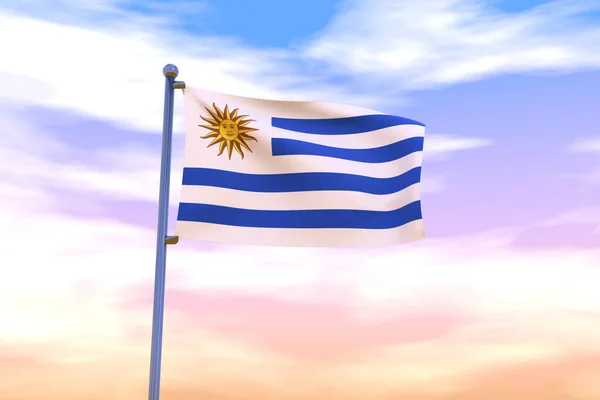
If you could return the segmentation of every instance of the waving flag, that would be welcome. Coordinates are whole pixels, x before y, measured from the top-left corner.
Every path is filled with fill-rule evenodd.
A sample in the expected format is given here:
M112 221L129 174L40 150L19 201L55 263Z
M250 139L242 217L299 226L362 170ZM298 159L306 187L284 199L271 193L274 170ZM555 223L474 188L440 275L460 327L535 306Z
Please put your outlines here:
M185 161L180 201L175 234L184 239L246 244L290 246L331 246L354 247L390 245L424 238L420 198L421 163L425 128L421 122L347 105L312 102L275 101L234 96L188 88L184 90L186 115Z

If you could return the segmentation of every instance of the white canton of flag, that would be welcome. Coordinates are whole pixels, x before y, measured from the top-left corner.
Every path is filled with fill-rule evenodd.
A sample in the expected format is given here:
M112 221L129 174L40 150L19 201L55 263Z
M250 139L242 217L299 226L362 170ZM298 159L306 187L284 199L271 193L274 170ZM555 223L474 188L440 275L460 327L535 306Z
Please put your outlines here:
M258 245L356 247L391 245L424 238L420 198L420 179L425 127L422 123L405 118L347 105L313 102L275 101L241 97L189 88L184 89L186 116L185 160L181 195L175 234L184 239Z

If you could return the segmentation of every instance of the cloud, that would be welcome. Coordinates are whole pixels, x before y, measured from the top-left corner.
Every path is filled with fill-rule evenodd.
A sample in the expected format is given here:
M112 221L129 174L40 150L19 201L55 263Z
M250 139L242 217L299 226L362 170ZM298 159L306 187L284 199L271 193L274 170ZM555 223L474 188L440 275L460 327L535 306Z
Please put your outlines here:
M597 264L597 253L570 249L529 253L513 251L510 247L514 232L495 232L448 239L433 239L386 250L339 251L332 249L297 249L223 246L216 251L200 251L185 243L169 249L169 289L187 292L197 290L231 292L282 299L288 301L324 301L332 290L314 291L320 282L331 282L336 290L350 290L353 296L345 295L340 299L357 308L355 312L376 313L380 306L422 298L441 289L477 296L477 313L509 313L538 312L552 307L591 310L598 306L600 297L593 283L600 279L600 271L589 267ZM7 305L1 310L14 320L9 334L16 340L27 335L48 337L121 328L106 322L114 318L115 299L121 298L123 291L151 281L155 238L154 230L96 217L76 219L57 213L51 205L56 201L69 202L67 197L48 198L45 191L34 185L24 190L6 191L7 196L0 209L0 218L4 233L1 239L6 245L4 269L10 268L10 279L0 282L0 304ZM92 309L96 310L95 323L87 325L78 320ZM92 296L89 303L72 301L73 296ZM30 315L31 320L23 319L22 315ZM58 311L62 316L52 317Z
M456 152L467 150L472 150L490 146L494 144L493 140L486 138L474 138L462 137L455 135L450 135L432 134L426 133L424 147L424 162L427 167L429 162L449 161ZM421 186L421 193L424 194L438 193L444 191L446 184L446 178L444 174L429 174L427 169L425 169Z
M592 21L583 19L584 13L597 11L600 7L596 1L577 1L561 0L548 2L518 13L502 12L479 0L465 0L399 1L393 2L348 0L344 9L315 40L307 44L306 53L313 58L334 66L350 75L359 75L364 80L378 82L402 82L400 89L422 89L475 80L495 75L536 71L569 72L600 67L600 59L597 39L600 29Z
M0 97L9 102L71 110L93 117L116 121L127 126L159 133L161 124L164 81L161 72L166 63L176 63L186 84L220 92L263 98L341 100L358 103L371 103L375 96L362 93L352 93L344 85L327 83L318 77L303 75L294 63L295 54L280 50L267 50L244 47L232 39L213 37L198 37L192 34L169 30L159 24L134 28L135 24L127 20L127 29L106 24L101 27L86 27L46 21L0 11L0 24L6 37L20 37L19 41L0 41L0 51L9 62L0 63ZM177 91L175 126L179 132L183 126L182 101ZM46 43L60 43L57 47Z
M577 173L564 173L557 176L560 178L569 180L577 182L581 185L581 190L597 190L596 186L600 184L600 165L594 165L587 169Z
M118 129L108 124L97 126L98 120L80 117L57 111L46 113L44 109L15 106L0 101L0 155L4 161L0 166L4 180L0 185L7 197L24 196L28 191L27 202L38 205L41 197L54 203L54 209L64 203L64 198L68 198L80 208L88 208L91 214L104 206L103 201L124 201L153 204L157 201L159 180L160 156L160 141L158 137L135 131ZM426 162L444 160L455 152L490 145L491 140L434 134L426 136L425 149ZM177 204L180 194L183 163L183 138L176 137L174 142L171 171L170 205ZM444 189L444 175L430 175L424 171L422 193L436 193ZM96 135L102 135L105 139L97 140ZM90 136L82 139L82 132ZM31 188L37 188L37 193Z
M19 41L1 41L0 48L5 60L0 66L0 96L10 101L72 110L95 117L105 118L148 131L158 132L161 125L163 85L161 70L166 63L177 63L187 84L221 92L261 98L333 101L380 108L407 91L478 79L497 74L546 70L567 72L600 66L597 44L598 28L578 19L584 12L598 9L594 2L555 1L521 13L502 14L474 0L411 2L349 1L328 27L299 48L267 49L248 47L231 38L197 35L176 27L186 26L183 20L193 11L196 24L211 16L210 5L193 3L195 7L169 7L186 12L162 13L159 2L101 1L59 2L49 9L45 1L29 0L25 3L11 0L0 11L0 23L5 37L20 37ZM183 126L182 103L177 95L175 124L179 132Z
M536 225L548 227L553 227L568 224L600 224L600 207L589 207L587 208L574 209L538 223Z
M519 399L544 400L589 400L597 398L600 393L598 386L591 377L597 375L600 364L600 356L595 352L564 355L555 359L532 358L521 363L482 369L475 372L461 381L461 385L456 385L451 392L444 395L422 399L450 400L470 398L484 398L492 400Z
M537 249L557 248L568 249L581 249L585 248L598 249L598 234L600 234L600 208L592 206L591 207L571 208L547 218L530 223L528 227L523 227L521 231L514 239L513 244L514 248L525 248L530 250Z
M597 250L584 249L520 251L510 248L516 232L504 231L450 239L434 239L382 251L349 251L221 246L210 248L185 242L169 248L167 287L169 308L165 322L164 393L184 397L306 399L318 392L331 399L388 399L391 393L403 397L439 399L460 392L460 398L477 398L505 389L507 381L468 379L485 370L493 377L508 376L514 390L520 390L525 372L513 376L505 372L523 365L540 372L531 388L550 387L545 393L552 394L566 387L573 396L594 398L598 361L568 358L558 371L542 367L570 354L600 347L599 322L600 296L594 282L600 281ZM28 47L0 40L0 50L16 65L1 64L0 93L13 105L2 104L0 119L0 194L0 240L5 248L0 269L0 373L4 378L0 398L33 399L61 398L114 399L141 397L146 390L150 326L149 300L153 275L155 231L91 214L77 219L56 208L72 209L84 198L94 207L102 197L114 199L115 208L132 214L130 201L156 202L159 154L143 136L75 154L76 146L37 127L32 108L19 109L15 104L63 108L148 129L160 127L163 64L174 60L183 71L199 70L197 84L259 96L346 96L346 92L318 83L291 92L284 89L308 78L285 76L297 72L287 52L248 50L229 40L195 38L204 47L174 52L164 43L187 37L179 32L160 42L140 31L124 31L122 26L89 29L3 15L0 20L5 37L22 37ZM429 151L438 155L489 144L485 139L433 136ZM328 354L327 363L297 355L303 348L309 354ZM241 57L234 63L217 50L221 44ZM343 357L358 346L365 350L352 363ZM128 302L132 293L138 294L146 311ZM89 8L104 7L102 1L73 2ZM303 328L329 328L329 332L304 334ZM172 177L172 199L176 201L178 176ZM194 325L180 320L200 312ZM175 158L173 169L177 171L182 160ZM586 219L583 213L566 220ZM48 48L53 39L62 45ZM90 134L83 125L78 134ZM555 375L569 382L558 384ZM292 375L298 387L288 382Z
M571 152L584 153L600 153L600 138L583 138L574 142L568 146L567 150Z
M457 347L453 349L447 348L439 362L434 354L427 354L429 361L412 368L413 359L392 358L346 365L342 367L325 364L307 364L296 363L244 351L243 347L231 343L228 353L224 343L201 335L196 341L178 341L176 336L166 338L170 351L165 353L161 391L163 397L190 400L200 398L223 399L267 399L284 398L294 400L314 399L314 393L319 393L328 399L360 400L364 399L385 400L392 398L408 398L416 400L443 400L487 398L494 400L517 399L525 398L535 400L590 400L598 397L598 388L595 384L600 363L598 355L594 352L548 357L548 349L539 348L532 350L514 348L496 346L495 353L504 352L505 359L513 358L514 362L501 364L472 363L473 359L480 357L492 348ZM13 359L0 364L4 378L2 392L15 399L42 400L49 398L101 400L143 397L147 390L147 358L144 353L121 350L104 353L104 357L92 361L62 362L57 359L40 363L39 357L21 357L18 363ZM475 367L466 372L463 365ZM430 366L430 373L422 368ZM453 367L460 372L451 373Z
M221 291L206 291L174 289L169 292L166 308L179 329L191 331L207 331L220 337L296 358L338 362L342 359L355 358L375 348L433 340L469 323L472 317L465 311L466 307L454 308L445 304L443 298L416 300L417 305L400 305L389 311L385 317L369 317L357 315L354 307L345 302L308 299L279 299L263 295ZM134 302L125 301L122 308L127 309L141 305L147 310L151 302L151 286L141 289L141 295L135 291L130 291L121 297L132 298ZM348 289L333 286L321 288L341 294ZM347 295L352 296L351 290Z
M584 189L590 189L595 190L595 188L600 182L600 166L596 165L592 165L578 173L563 173L558 177L578 182L582 185ZM575 140L566 147L566 151L574 154L580 156L587 154L591 154L600 153L600 138L596 137L586 137Z
M424 194L438 193L444 190L445 186L445 180L444 176L438 175L433 176L425 171L421 184L421 193Z
M32 121L27 110L13 107L1 103L0 113L0 154L3 161L0 165L0 172L4 178L2 193L8 196L21 196L29 192L28 201L36 201L36 191L50 201L61 202L73 195L71 201L75 202L76 194L88 196L93 193L98 201L103 199L144 201L153 203L157 201L158 193L160 162L160 148L152 145L150 138L142 134L136 136L134 141L113 143L110 147L96 147L78 148L66 139L62 140L51 134ZM172 158L171 183L171 200L175 204L179 197L183 159L182 154L175 152ZM79 134L66 116L62 129L63 135L68 131ZM57 113L52 115L56 121L61 115Z
M492 139L482 138L471 138L459 137L452 135L444 135L435 134L431 135L426 135L424 149L425 156L427 160L432 160L447 159L450 154L458 151L476 149L492 145L493 143Z
M210 6L207 2L186 0L174 0L166 4L160 1L150 0L141 1L137 0L85 0L74 2L67 0L55 0L50 8L45 0L5 0L0 7L5 11L20 16L28 16L54 22L82 27L84 26L96 28L104 26L123 29L127 23L148 29L159 28L165 28L168 22L177 22L181 24L194 20L199 21L210 16ZM177 12L182 9L186 9L185 13Z
M531 287L545 292L552 280L539 280L534 276L567 273L562 266L585 265L593 261L592 253L563 252L539 254L532 258L511 253L509 249L518 232L506 231L444 240L435 238L387 252L321 252L306 250L219 247L218 252L198 252L189 246L178 247L169 258L182 278L178 283L184 291L200 287L224 290L261 290L271 286L270 295L309 297L316 294L288 290L296 285L309 286L340 267L344 272L344 285L354 286L363 302L397 301L411 295L411 287L421 282L434 285L455 285L459 287L475 287L503 299L504 289L511 287L510 304L520 307L524 304L543 306L549 299L542 297L537 300ZM154 242L154 214L148 230L99 217L99 212L88 212L88 217L79 221L69 219L62 210L73 209L84 195L91 207L101 205L102 199L113 199L112 207L120 208L123 213L132 213L130 199L155 204L158 182L158 152L154 153L145 146L148 136L140 134L138 142L115 145L111 150L90 148L83 155L85 162L76 161L71 154L75 151L70 144L43 133L19 111L11 110L0 115L1 126L0 147L3 162L0 167L4 180L0 188L4 196L3 224L12 239L24 236L44 249L31 255L15 241L13 263L35 266L47 259L59 260L72 257L73 248L87 249L89 256L79 255L65 268L81 273L80 265L109 265L112 258L119 254L132 265L153 264L152 258ZM445 137L437 137L438 152L482 145L482 141L468 139L453 142ZM178 174L181 160L175 159L171 201L175 204L179 195ZM580 283L576 280L558 279L563 287L581 289L595 277ZM223 265L207 277L196 274L198 265ZM103 232L124 232L114 237L115 243L105 241ZM43 226L52 226L56 242L50 241ZM135 236L143 248L129 248ZM565 297L557 297L556 304L572 301ZM580 271L580 275L568 274L574 279L589 272ZM69 237L69 243L61 244L62 237ZM405 260L402 266L397 265L397 257ZM105 248L112 248L114 253L102 253ZM481 307L487 307L486 301L481 301ZM491 296L492 308L497 306ZM36 237L29 232L39 232ZM117 243L127 243L126 248ZM314 263L317 258L324 263ZM502 300L505 307L509 302Z
M371 391L413 391L422 396L460 389L463 380L477 372L534 361L552 361L574 350L584 351L600 346L597 326L600 296L594 283L600 279L597 252L580 250L515 251L509 247L514 232L494 232L453 239L433 239L385 250L298 249L224 246L215 251L200 251L185 242L169 248L165 337L165 388L227 394L232 381L255 391L248 398L257 398L256 393L289 393L286 376L296 376L308 394L329 386L328 398L352 398L343 382L354 381L356 398L378 398ZM103 393L105 398L122 398L123 393L141 393L146 384L155 231L97 217L75 219L48 209L47 198L34 186L30 191L14 192L0 204L0 239L6 248L0 271L6 278L0 281L1 344L11 349L7 356L12 369L0 366L5 376L15 377L3 389L11 393L26 393L32 398L38 395L33 384L43 376L52 381L39 396L85 398L93 393ZM50 150L61 151L60 143L48 142ZM22 201L32 195L38 196L36 204ZM132 305L131 296L141 301ZM79 371L96 371L93 376ZM70 385L74 378L82 385ZM200 389L195 382L207 382Z

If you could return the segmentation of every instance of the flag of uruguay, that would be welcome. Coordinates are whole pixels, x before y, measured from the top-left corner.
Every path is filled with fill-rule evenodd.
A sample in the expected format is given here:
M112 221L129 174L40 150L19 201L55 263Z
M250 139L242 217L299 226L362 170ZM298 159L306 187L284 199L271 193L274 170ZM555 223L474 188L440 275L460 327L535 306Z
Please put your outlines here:
M420 199L421 163L425 129L423 124L409 119L346 105L312 102L272 101L234 96L188 88L184 90L186 115L185 156L181 195L175 234L184 239L245 244L291 246L329 246L356 247L390 245L424 238Z

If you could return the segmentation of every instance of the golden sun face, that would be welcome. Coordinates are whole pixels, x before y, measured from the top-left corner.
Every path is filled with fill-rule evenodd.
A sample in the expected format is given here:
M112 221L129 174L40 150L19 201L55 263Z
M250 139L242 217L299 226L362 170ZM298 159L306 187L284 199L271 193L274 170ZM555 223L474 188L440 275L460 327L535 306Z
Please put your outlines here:
M198 125L209 130L208 134L202 137L204 139L212 138L213 140L209 143L207 147L219 144L219 157L227 147L229 160L231 158L234 148L243 160L244 154L242 147L251 152L251 148L248 146L247 141L252 140L258 142L256 138L246 133L258 130L258 129L246 126L255 120L246 120L247 115L238 115L238 109L234 109L233 111L229 111L228 105L222 110L213 102L214 111L205 107L212 118L200 117L205 121L211 125Z

